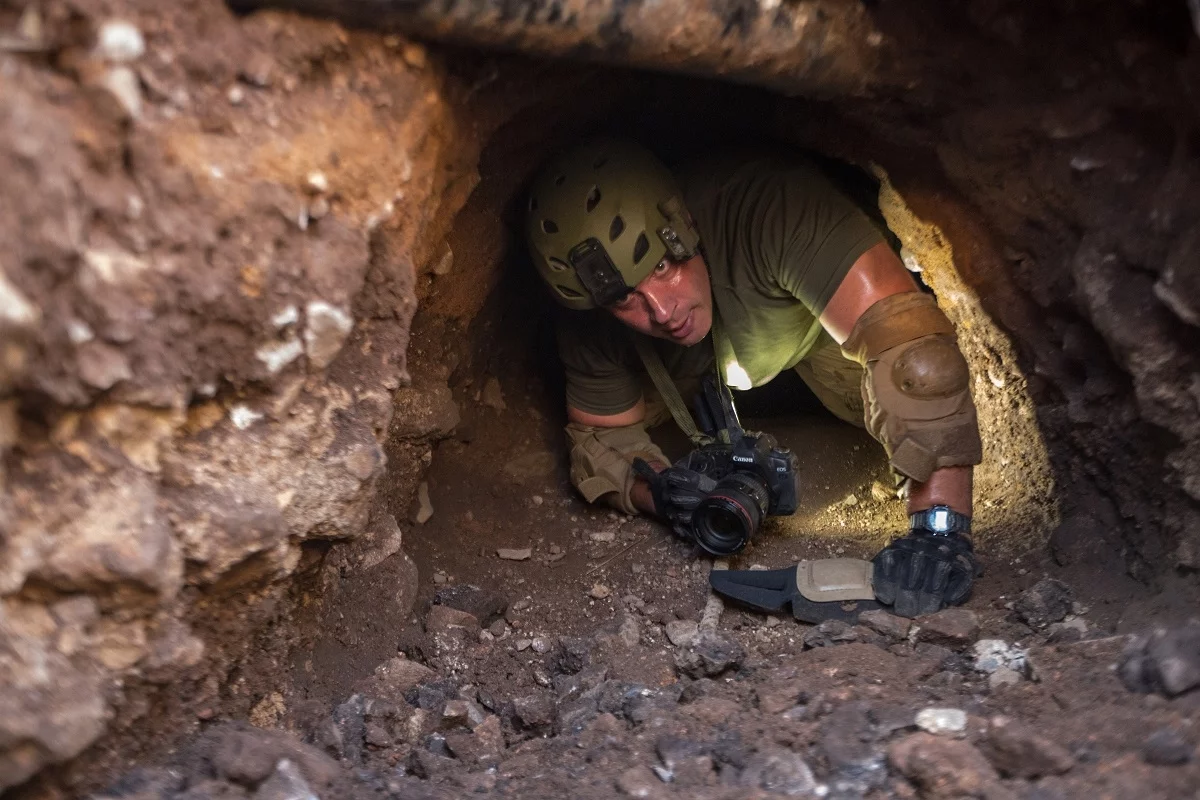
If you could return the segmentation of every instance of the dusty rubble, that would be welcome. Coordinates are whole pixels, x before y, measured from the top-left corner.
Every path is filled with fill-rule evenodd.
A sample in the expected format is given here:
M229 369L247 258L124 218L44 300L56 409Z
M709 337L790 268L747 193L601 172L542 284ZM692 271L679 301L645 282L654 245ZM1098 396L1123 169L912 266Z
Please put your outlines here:
M652 633L663 628L635 609L587 638L563 637L532 648L510 641L480 641L479 633L508 610L502 594L458 586L430 607L423 620L440 673L401 656L383 664L334 710L295 737L236 724L215 725L166 767L135 771L97 799L340 797L452 798L476 794L520 798L580 797L809 798L958 798L1183 797L1200 785L1200 741L1189 720L1200 701L1200 692L1150 704L1120 687L1113 669L1126 638L1101 635L1057 646L1028 626L1021 642L1036 670L1018 684L992 687L969 655L981 631L1014 630L1007 614L948 610L911 624L873 614L869 626L786 624L786 645L769 652L752 635L765 619L735 634L711 630L678 642ZM534 674L533 691L505 695L479 685L487 654L511 652L511 666ZM1160 671L1182 657L1190 669L1200 669L1200 651L1158 652L1152 657Z

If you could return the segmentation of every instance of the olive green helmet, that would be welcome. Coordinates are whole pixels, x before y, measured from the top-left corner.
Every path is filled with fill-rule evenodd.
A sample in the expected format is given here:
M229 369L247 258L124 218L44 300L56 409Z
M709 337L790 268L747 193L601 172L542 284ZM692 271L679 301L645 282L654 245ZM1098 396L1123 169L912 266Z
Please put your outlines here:
M527 235L534 263L556 299L570 309L585 310L616 302L654 270L668 253L674 260L685 260L695 254L699 238L683 207L681 193L669 170L642 146L628 140L602 139L583 144L549 161L533 180L528 204Z

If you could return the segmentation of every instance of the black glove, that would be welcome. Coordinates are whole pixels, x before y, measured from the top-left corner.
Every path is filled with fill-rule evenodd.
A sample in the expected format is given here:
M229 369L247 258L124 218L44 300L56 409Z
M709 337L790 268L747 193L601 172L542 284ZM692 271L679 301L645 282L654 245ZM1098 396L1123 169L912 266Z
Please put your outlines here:
M892 542L874 557L873 588L880 602L893 606L894 614L910 618L933 613L948 605L958 605L966 600L979 569L970 540L956 532L936 533L915 529L907 535Z
M672 466L657 472L642 458L634 458L633 465L634 473L647 482L651 491L656 515L670 524L677 534L690 539L692 535L691 520L694 509L716 486L716 481L706 475L684 467Z

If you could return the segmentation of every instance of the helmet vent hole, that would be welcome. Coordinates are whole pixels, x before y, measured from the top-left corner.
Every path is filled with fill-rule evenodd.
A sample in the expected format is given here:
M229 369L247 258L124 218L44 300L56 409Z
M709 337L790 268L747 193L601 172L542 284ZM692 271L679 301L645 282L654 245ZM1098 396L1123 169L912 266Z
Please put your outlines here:
M610 242L614 241L625 231L625 223L620 215L614 217L610 225L609 234Z
M564 297L568 299L575 300L582 299L584 295L566 286L556 284L555 287L558 292Z
M595 160L593 164L593 169L599 169L606 165L608 161L608 155L602 155Z
M544 219L542 223L542 228L545 233L550 234L558 233L559 229L555 222L549 219Z
M568 270L567 264L556 258L549 258L548 261L552 270L559 272Z
M562 186L566 180L566 176L561 174L556 177L554 182L556 186Z
M639 235L635 243L633 251L633 260L635 265L643 259L649 250L649 242L647 237L643 231Z
M601 199L601 193L598 186L593 186L589 192L586 199L586 209L589 213L593 211Z

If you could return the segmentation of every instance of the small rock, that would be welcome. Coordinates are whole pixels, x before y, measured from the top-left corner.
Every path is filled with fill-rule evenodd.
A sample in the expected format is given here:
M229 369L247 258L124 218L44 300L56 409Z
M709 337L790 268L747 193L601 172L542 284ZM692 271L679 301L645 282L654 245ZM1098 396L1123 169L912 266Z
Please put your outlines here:
M145 53L145 40L140 30L133 24L123 20L114 19L103 22L97 33L96 54L101 58L112 63L125 63L139 59Z
M462 584L438 590L432 599L435 604L448 606L470 614L477 618L481 625L489 625L500 619L507 609L507 600L503 595L495 591L471 584Z
M817 788L816 782L810 767L798 754L778 746L768 746L751 756L738 779L738 785L747 788L764 790L769 793L791 797L810 796Z
M859 615L858 623L892 641L901 641L906 639L912 624L911 620L891 614L881 609L876 609L863 612Z
M766 618L763 623L764 627L769 628L774 628L783 624L783 620L779 617L773 615Z
M978 641L973 645L972 652L975 658L973 665L974 669L983 673L991 674L1000 669L1006 669L1020 673L1025 671L1027 667L1027 655L1025 649L998 639L983 639Z
M1047 642L1052 644L1073 642L1082 640L1089 633L1089 627L1086 620L1080 617L1073 617L1060 622L1050 624L1047 628Z
M475 616L448 606L435 605L430 608L425 621L425 631L431 634L447 632L454 628L460 628L467 629L474 637L480 629L479 621Z
M622 621L618 630L618 638L623 645L627 648L632 648L638 645L641 639L641 630L637 619L632 616L626 616Z
M986 737L982 745L982 751L992 764L1003 776L1032 779L1065 773L1074 766L1075 759L1066 749L1055 742L1041 736L1023 723L999 715L990 720Z
M245 91L242 87L235 85L228 90L226 96L228 101L231 105L238 106L245 100Z
M254 795L254 800L319 800L318 796L303 777L295 764L287 758L279 760L272 775L260 786Z
M454 699L446 702L442 712L442 725L443 729L467 726L470 710L467 701L459 699Z
M314 171L307 174L305 186L306 190L312 194L323 194L328 192L330 187L327 177L321 171Z
M886 502L896 499L896 493L895 489L886 485L882 482L877 480L873 482L870 490L872 498L877 502Z
M530 695L513 700L514 718L523 727L527 729L547 729L553 724L555 715L555 702L547 695Z
M926 642L956 649L972 644L978 637L980 629L978 617L974 612L959 608L949 608L916 620L919 626L916 636L917 642Z
M544 501L543 497L539 495L533 495L530 499L532 504L535 506L539 506L543 505Z
M489 630L482 630L479 635L479 641L482 643L490 643L494 641L497 637Z
M487 630L494 637L498 638L504 635L507 629L505 621L501 618L496 620L491 623Z
M607 585L599 583L594 584L589 593L592 598L597 599L602 599L606 598L611 594L611 590Z
M421 482L418 487L417 496L418 508L414 514L413 521L417 524L423 524L433 517L434 510L430 500L428 482Z
M529 648L532 644L532 640L528 639L518 639L514 644L517 651L523 651Z
M695 645L689 648L682 648L676 653L674 661L677 669L692 678L714 677L732 669L738 669L745 657L745 651L737 641L721 633L705 631L701 633Z
M806 631L802 638L804 646L808 648L827 647L858 641L858 633L848 624L839 620L827 620Z
M1143 745L1142 752L1143 759L1147 764L1162 766L1178 766L1188 763L1193 757L1195 749L1181 734L1170 728L1162 728L1150 734Z
M888 758L892 766L916 785L926 800L959 800L965 798L1010 797L1003 788L994 769L979 751L966 741L936 736L926 733L916 733L889 745Z
M633 563L631 566L631 572L636 575L641 574L644 570L644 566L640 563Z
M1134 636L1128 643L1122 655L1118 671L1123 682L1131 691L1146 692L1160 692L1169 696L1179 695L1200 685L1200 620L1191 620L1183 625L1172 629L1158 629L1147 635Z
M528 609L531 605L531 601L527 598L522 598L513 603L510 609L515 612L520 612Z
M695 645L699 636L698 623L688 620L674 620L667 623L665 627L666 635L671 644L677 647L689 647Z
M445 573L440 572L436 572L433 576L433 582L437 585L443 585L447 583L448 579Z
M490 376L485 383L481 396L481 402L485 405L497 411L504 411L507 407L503 395L502 389L496 376Z
M1000 667L990 674L988 680L989 687L995 689L1001 686L1018 684L1022 681L1022 676L1019 672L1007 667Z
M498 557L503 560L520 561L528 560L532 554L532 548L498 548L496 552Z
M615 531L601 531L599 532L591 533L589 537L591 541L601 543L610 543L614 541L616 536Z
M846 496L840 503L841 505L851 507L856 506L859 502L859 498L855 494L851 493Z
M636 798L648 798L652 799L666 796L659 780L647 766L636 766L625 770L616 781L617 788L626 796Z
M1059 622L1072 612L1072 590L1063 582L1052 579L1043 579L1021 594L1013 605L1013 613L1023 622L1036 630L1042 629L1051 623Z
M531 643L531 648L540 655L543 655L551 649L551 644L550 640L544 637L535 637Z
M964 710L953 708L924 708L916 714L915 723L919 728L930 733L940 735L961 733L966 729L967 716Z
M100 80L100 85L115 99L121 110L121 115L127 119L137 120L141 117L142 103L141 86L135 73L130 67L118 66L107 70Z

